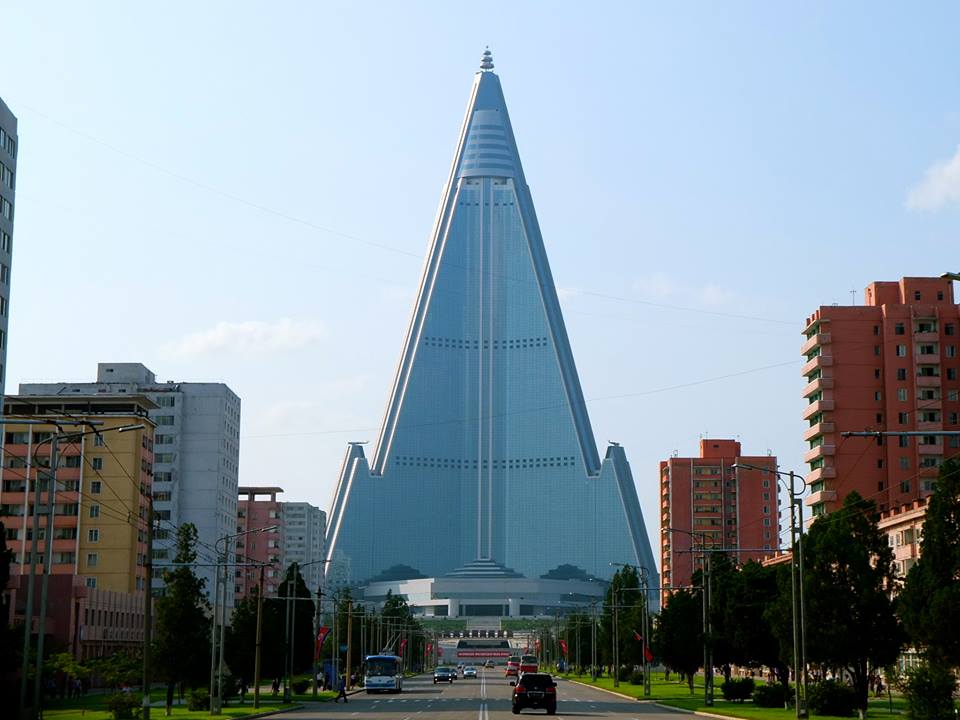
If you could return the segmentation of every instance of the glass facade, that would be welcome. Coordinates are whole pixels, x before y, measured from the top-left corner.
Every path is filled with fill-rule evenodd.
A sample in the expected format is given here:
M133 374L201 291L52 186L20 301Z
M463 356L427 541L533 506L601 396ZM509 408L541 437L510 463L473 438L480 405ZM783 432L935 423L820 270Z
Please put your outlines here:
M572 565L591 577L609 578L613 562L644 565L655 579L656 571L629 466L621 447L611 445L603 462L599 459L529 190L525 182L498 76L484 70L476 75L458 149L442 202L418 298L374 457L369 463L360 445L350 445L334 498L327 538L328 556L343 579L357 584L399 564L428 576L444 575L473 560L488 559L528 577L537 577L564 564Z

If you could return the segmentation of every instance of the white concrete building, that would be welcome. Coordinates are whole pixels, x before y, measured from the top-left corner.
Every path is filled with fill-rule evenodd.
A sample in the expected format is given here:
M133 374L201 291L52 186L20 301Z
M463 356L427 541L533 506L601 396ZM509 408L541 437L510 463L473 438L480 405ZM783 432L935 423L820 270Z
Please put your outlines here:
M306 502L283 502L283 527L284 569L295 561L301 565L312 564L303 568L301 572L308 588L314 593L322 585L325 575L324 570L326 523L326 513L318 508Z
M154 541L154 563L172 562L175 552L176 527L188 521L197 527L200 545L198 562L212 562L217 538L236 533L241 399L224 383L172 382L158 383L153 372L140 363L99 363L96 383L25 383L20 385L20 394L144 394L160 406L149 415L157 425L154 448L153 489L154 509L160 525ZM213 592L213 568L201 567L197 569L198 576L205 577L208 596ZM164 590L160 569L154 568L154 594L162 594ZM233 596L228 592L228 605L232 606Z

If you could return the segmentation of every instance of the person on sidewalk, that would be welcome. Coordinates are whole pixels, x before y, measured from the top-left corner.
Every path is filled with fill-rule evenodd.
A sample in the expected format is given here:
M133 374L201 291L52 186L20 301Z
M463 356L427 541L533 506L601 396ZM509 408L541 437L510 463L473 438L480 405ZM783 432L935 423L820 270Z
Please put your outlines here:
M346 678L344 674L340 674L338 681L338 686L339 692L335 699L335 702L339 702L341 696L346 704L348 700L346 693Z

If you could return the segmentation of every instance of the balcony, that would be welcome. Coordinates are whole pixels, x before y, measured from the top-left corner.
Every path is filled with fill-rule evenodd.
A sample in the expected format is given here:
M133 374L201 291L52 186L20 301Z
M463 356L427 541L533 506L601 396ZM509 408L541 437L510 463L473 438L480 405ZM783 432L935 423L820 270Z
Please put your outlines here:
M916 383L917 387L940 387L941 379L939 375L933 376L922 376L918 375L916 378Z
M825 502L831 502L836 500L837 496L837 492L834 490L824 490L810 494L805 498L804 503L808 507Z
M937 432L943 430L943 425L942 421L919 421L916 427L917 431L924 431Z
M913 335L914 342L919 343L937 343L940 339L938 332L915 332Z
M823 444L819 446L811 449L804 455L804 462L808 463L822 457L835 455L836 450L836 446L832 444Z
M802 415L802 419L807 420L817 413L831 411L834 409L834 400L820 400L808 405L804 410Z
M806 376L808 375L818 368L829 367L833 365L832 355L820 355L810 360L801 367L801 375Z
M821 333L813 336L806 341L801 347L800 352L805 355L807 353L815 347L821 345L829 344L831 341L831 337L830 333Z
M932 354L925 354L915 353L915 363L918 365L929 365L940 364L941 360L939 352Z
M917 446L919 454L924 455L942 455L944 446L941 444L919 444Z
M832 422L820 422L808 428L803 435L803 440L808 441L822 434L829 434L835 432L835 424Z
M822 479L832 479L836 477L836 471L834 467L823 467L812 471L805 477L805 482L808 486Z
M821 377L807 384L802 391L802 397L806 398L818 390L832 389L834 385L833 377Z

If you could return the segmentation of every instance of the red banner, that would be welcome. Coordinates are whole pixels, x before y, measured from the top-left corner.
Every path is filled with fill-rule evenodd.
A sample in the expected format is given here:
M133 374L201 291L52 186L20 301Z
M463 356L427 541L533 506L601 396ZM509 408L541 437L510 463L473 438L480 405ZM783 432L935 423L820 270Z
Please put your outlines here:
M331 630L331 627L323 626L318 629L315 641L315 660L319 659L322 648L325 641Z
M568 652L568 647L566 641L561 639L559 642L562 652L564 656L567 656Z
M401 640L399 648L400 651L400 655L403 656L407 642L407 638L406 640L405 638Z
M643 651L646 662L650 663L653 661L654 657L652 653L647 644L643 642L643 637L635 630L633 634L635 640L639 642L643 643Z

